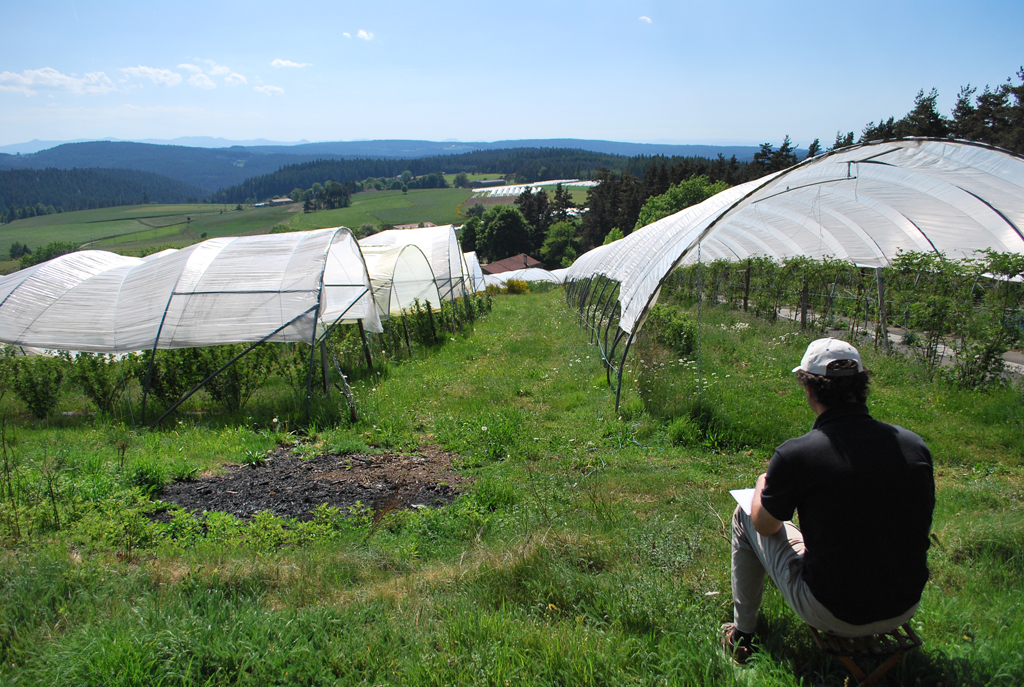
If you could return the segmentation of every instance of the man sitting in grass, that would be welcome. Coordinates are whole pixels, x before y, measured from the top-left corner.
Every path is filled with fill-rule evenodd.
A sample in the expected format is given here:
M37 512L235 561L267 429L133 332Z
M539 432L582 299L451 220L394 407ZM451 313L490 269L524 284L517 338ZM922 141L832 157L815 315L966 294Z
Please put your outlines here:
M866 406L869 376L855 347L832 338L812 341L794 373L805 391L808 404L817 416L810 432L779 445L765 472L757 478L749 516L739 507L733 516L732 567L734 622L723 626L723 643L737 662L743 663L750 654L767 571L788 604L802 620L818 630L849 638L894 630L915 615L928 574L926 559L934 501L934 487L931 455L922 440L913 432L872 419ZM789 521L796 510L801 528Z

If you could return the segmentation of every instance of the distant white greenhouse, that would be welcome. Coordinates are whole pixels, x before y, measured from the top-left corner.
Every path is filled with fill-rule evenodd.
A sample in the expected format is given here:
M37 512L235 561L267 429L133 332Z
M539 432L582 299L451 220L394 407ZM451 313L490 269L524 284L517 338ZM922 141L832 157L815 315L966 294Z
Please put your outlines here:
M361 247L385 246L389 247L413 245L418 247L424 254L432 269L438 290L443 301L453 301L468 292L463 283L463 277L468 271L464 266L464 258L452 224L443 226L384 231L364 238L359 241Z
M564 179L562 180L555 180L543 181L527 184L520 184L508 186L491 187L478 189L474 197L478 198L499 197L516 197L520 195L527 189L538 189L544 187L553 187L560 184L564 187L589 187L596 186L599 182L574 179Z
M398 246L361 246L362 252L374 290L374 297L383 320L415 307L416 301L435 310L441 307L440 295L429 263L420 248L414 245Z
M475 251L464 253L464 260L470 279L467 283L467 287L474 293L478 293L486 290L486 286L483 273Z
M504 286L507 281L512 279L529 282L544 282L561 284L563 278L547 270L539 268L525 268L501 273L484 275L484 280L486 285Z

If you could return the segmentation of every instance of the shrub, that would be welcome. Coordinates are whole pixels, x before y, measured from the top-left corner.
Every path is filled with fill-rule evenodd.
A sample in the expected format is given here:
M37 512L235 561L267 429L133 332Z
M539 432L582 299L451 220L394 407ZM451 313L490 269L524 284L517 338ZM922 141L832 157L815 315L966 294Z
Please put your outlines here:
M678 355L686 356L694 351L697 339L697 327L683 312L677 309L657 306L651 310L643 329L660 344L670 349Z
M407 313L407 317L410 336L413 342L426 347L437 343L437 333L434 319L434 315L429 302L423 303L418 299L414 299L413 308Z
M113 414L123 392L121 371L116 368L117 362L114 355L95 354L82 352L75 357L74 362L70 367L70 375L73 379L102 413Z
M531 293L529 283L523 280L515 279L510 279L505 282L505 292L511 295L523 295Z
M185 349L158 350L153 360L152 372L149 381L149 393L168 404L175 402L190 389L203 379L203 361L200 349L189 348ZM132 357L130 364L132 373L144 388L153 352L147 351Z
M36 418L45 419L55 410L59 401L59 394L64 375L64 360L47 356L32 356L17 359L14 377L14 390Z

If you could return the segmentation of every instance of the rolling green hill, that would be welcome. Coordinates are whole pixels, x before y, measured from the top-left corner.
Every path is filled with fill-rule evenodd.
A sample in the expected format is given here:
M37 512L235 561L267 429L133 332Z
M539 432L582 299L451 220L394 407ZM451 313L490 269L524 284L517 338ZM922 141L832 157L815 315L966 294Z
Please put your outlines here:
M202 188L150 172L126 169L16 169L0 171L0 213L6 212L9 207L34 206L38 204L69 211L153 202L158 203L184 203L204 198L207 194Z

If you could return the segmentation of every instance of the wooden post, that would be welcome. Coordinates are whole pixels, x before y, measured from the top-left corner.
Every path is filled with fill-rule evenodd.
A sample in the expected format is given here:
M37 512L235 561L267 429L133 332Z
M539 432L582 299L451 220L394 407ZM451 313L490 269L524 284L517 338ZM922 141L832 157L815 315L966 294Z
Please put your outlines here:
M326 340L326 339L320 343L320 352L322 372L322 378L324 394L328 395L330 391L330 378Z
M860 304L863 291L863 281L861 271L859 268L857 271L857 295L853 315L851 318L851 323L850 336L852 340L855 337L858 324L859 317L856 311Z
M751 266L751 260L748 258L745 271L744 293L743 300L743 311L747 313L750 288Z
M879 330L882 337L884 350L888 353L892 351L887 329L887 325L885 303L885 281L882 267L876 267L876 277L878 294L879 322Z
M432 311L432 307L429 301L426 304L426 309L431 329L432 342L436 343L438 339Z
M362 319L357 319L358 329L362 342L363 351L371 374L373 371L373 364L371 354Z
M403 310L401 315L401 319L403 327L405 341L407 346L407 351L411 357L411 347L410 338L407 326L406 317Z
M800 310L801 308L800 317L801 329L806 329L806 324L809 296L809 286L807 281L805 280L803 284L800 301Z

